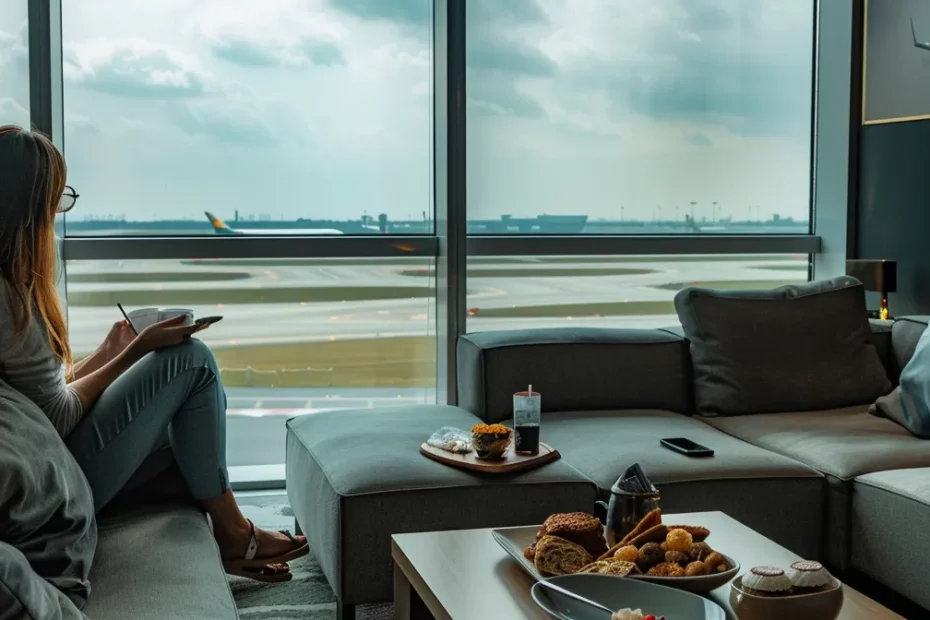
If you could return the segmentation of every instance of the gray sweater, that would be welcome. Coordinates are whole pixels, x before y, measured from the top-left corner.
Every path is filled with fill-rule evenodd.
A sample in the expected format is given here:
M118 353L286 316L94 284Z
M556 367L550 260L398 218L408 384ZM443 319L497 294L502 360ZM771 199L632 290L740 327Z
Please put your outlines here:
M33 318L24 339L16 337L12 317L9 292L6 285L0 280L0 378L6 385L0 384L0 390L12 388L27 397L40 407L62 437L66 437L79 423L84 414L82 405L77 395L66 384L64 367L55 356L50 346L44 324L37 312L33 312Z

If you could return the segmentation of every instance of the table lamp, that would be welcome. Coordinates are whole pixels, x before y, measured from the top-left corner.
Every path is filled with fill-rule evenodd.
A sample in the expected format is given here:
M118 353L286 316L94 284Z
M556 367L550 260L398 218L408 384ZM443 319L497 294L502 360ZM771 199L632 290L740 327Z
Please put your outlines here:
M857 259L846 261L846 274L857 279L864 284L865 290L880 293L880 306L878 311L869 311L870 317L885 320L890 318L888 306L888 294L896 291L896 261L881 259Z

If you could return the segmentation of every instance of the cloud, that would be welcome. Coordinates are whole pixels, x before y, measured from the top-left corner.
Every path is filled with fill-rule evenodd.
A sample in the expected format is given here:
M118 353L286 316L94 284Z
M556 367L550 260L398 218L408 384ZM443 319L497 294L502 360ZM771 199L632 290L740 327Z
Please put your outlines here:
M479 32L469 38L467 50L467 64L472 69L501 71L509 74L547 77L555 74L558 68L555 62L540 51L520 41L508 39L502 32Z
M186 133L193 136L209 137L223 142L261 146L275 143L278 139L266 121L264 110L251 91L244 87L231 86L223 97L210 98L186 102L177 117L177 125Z
M705 135L701 133L696 133L689 136L688 141L693 145L703 147L709 147L713 145L713 142Z
M106 94L150 98L176 98L195 97L203 94L209 90L210 77L193 58L153 44L141 39L125 39L117 40L95 39L67 46L64 55L64 75L68 80L85 88Z
M414 26L427 26L431 24L433 16L432 5L432 0L329 0L329 4L339 10L364 19L385 20L395 21Z
M7 63L24 66L28 65L28 39L27 27L24 22L16 33L10 33L0 30L0 66Z
M10 122L29 124L30 114L28 110L17 101L10 97L0 97L0 124L4 124Z
M298 68L312 65L327 66L341 66L346 64L345 56L339 46L332 41L320 40L310 37L304 37L293 43L272 40L262 41L251 40L233 35L222 35L212 42L211 49L216 56L228 62L251 68L262 68L283 67Z
M473 111L486 116L512 116L530 119L540 119L545 117L545 111L539 102L525 94L518 91L516 85L510 76L502 76L486 75L479 78L469 80L468 97L470 107Z

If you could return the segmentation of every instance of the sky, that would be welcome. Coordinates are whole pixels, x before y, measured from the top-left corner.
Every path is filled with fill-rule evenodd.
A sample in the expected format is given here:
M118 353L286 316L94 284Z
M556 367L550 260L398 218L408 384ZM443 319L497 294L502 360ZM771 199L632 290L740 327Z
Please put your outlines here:
M135 220L202 217L204 209L230 219L235 212L281 218L359 219L363 214L418 219L432 211L432 1L423 0L62 0L65 146L70 182L81 195L74 217L120 216ZM809 207L813 10L811 0L467 0L467 188L470 219L581 213L594 218L684 218L694 200L697 219L782 215L806 219ZM26 0L0 0L0 122L28 122Z

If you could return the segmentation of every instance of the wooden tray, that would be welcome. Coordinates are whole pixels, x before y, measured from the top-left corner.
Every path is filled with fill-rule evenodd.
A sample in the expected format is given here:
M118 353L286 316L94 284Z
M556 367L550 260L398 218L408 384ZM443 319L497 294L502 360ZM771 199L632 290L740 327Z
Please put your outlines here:
M493 461L478 459L475 453L458 454L450 452L431 446L426 443L421 444L420 451L426 457L449 466L469 471L493 474L501 474L528 471L542 466L560 458L560 453L547 444L540 442L538 455L532 456L515 455L512 444L508 449L504 459L499 461Z

